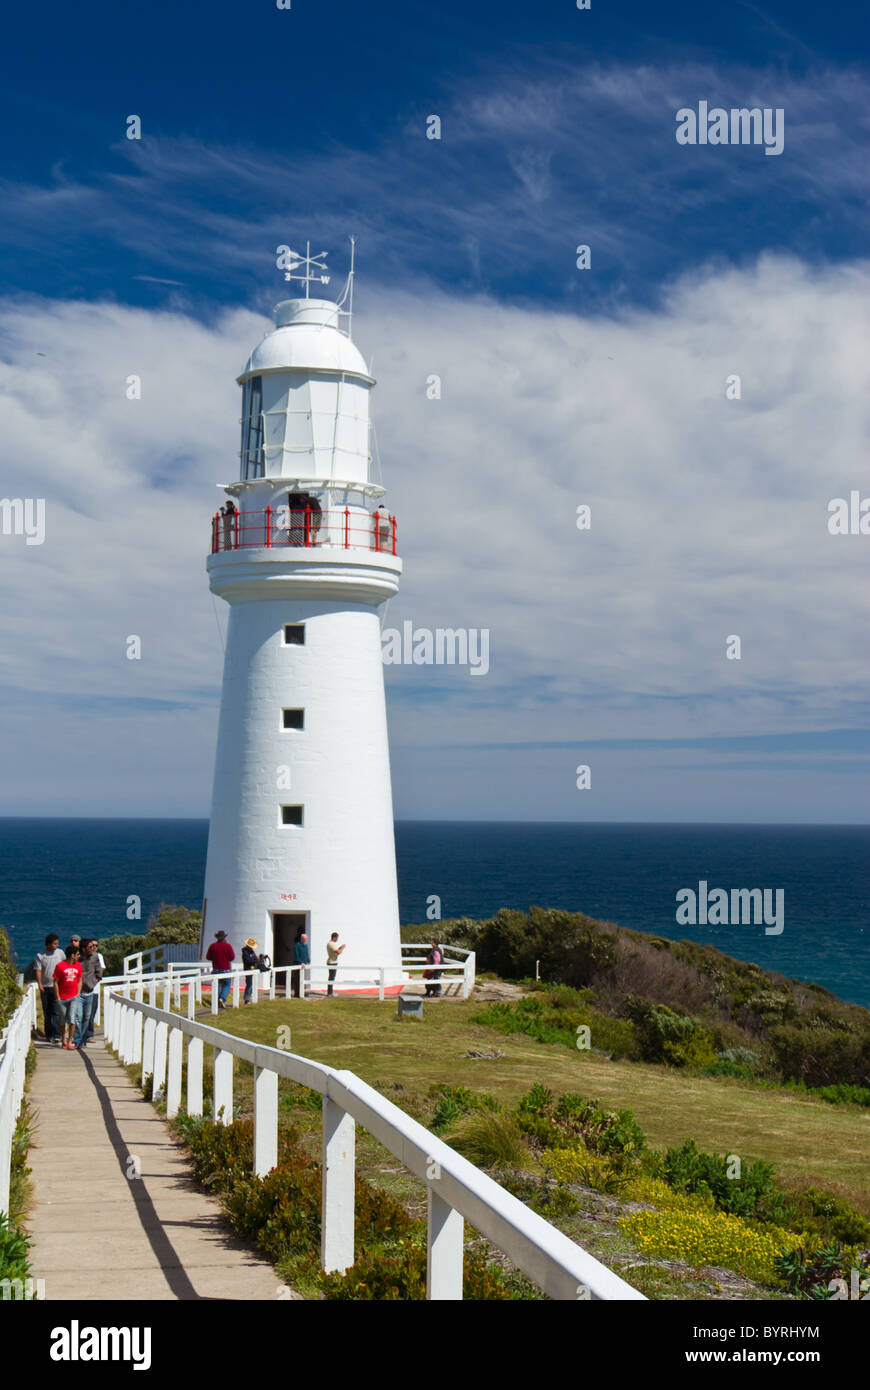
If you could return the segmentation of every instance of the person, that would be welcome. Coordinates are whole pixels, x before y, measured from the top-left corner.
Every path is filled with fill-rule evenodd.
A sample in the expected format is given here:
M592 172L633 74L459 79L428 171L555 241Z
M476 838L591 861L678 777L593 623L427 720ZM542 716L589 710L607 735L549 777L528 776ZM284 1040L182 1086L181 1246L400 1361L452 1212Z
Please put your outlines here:
M230 499L221 511L221 549L225 551L233 549L235 545L236 531L236 507Z
M65 961L55 966L54 977L58 1023L61 1034L61 1047L73 1051L73 1034L78 1024L80 1013L80 999L82 984L82 967L79 959L80 953L77 947L70 944L65 953Z
M425 993L427 997L441 997L441 989L440 980L443 973L439 970L428 970L423 974L426 981ZM437 938L432 938L430 950L426 957L427 965L440 965L443 961L443 955Z
M85 1047L93 1035L94 1021L99 994L99 982L104 973L97 948L98 944L96 938L85 938L82 949L82 983L81 988L79 1018L74 1037L74 1046L78 1049Z
M56 996L53 976L57 965L65 961L65 954L59 947L59 939L57 934L52 933L46 936L44 951L36 955L36 978L42 1001L45 1039L56 1046L61 1045L56 1010Z
M243 970L248 971L258 970L260 958L257 953L258 942L250 936L245 942L242 951ZM251 1003L255 976L251 974L246 976L244 998L243 1002L247 1004Z
M391 551L393 544L393 521L392 514L380 503L373 514L374 528L374 549L381 551Z
M206 952L206 958L211 962L213 974L223 974L230 970L232 961L236 958L231 944L226 940L226 932L220 929L215 935L215 941L211 944ZM218 1007L223 1010L231 985L229 975L219 983Z
M293 971L292 993L294 997L300 997L300 983L305 966L310 963L310 954L307 935L303 932L294 946L294 965L302 968Z
M338 946L339 932L333 932L327 946L328 982L327 996L333 996L333 984L336 977L336 969L340 954L345 950L345 944Z

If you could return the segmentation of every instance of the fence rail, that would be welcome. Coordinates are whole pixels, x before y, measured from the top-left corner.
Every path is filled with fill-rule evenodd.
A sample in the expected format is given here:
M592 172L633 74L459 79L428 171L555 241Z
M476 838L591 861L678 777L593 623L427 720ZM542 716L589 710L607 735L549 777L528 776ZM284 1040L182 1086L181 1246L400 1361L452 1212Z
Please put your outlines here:
M36 1003L37 987L35 983L29 986L26 994L0 1035L0 1211L8 1214L12 1148L14 1133L24 1096L26 1060L31 1040L31 1029L36 1027Z
M282 1077L319 1092L322 1097L322 1221L321 1266L327 1272L347 1270L354 1262L355 1128L358 1122L426 1185L428 1202L427 1241L427 1299L436 1300L462 1299L463 1236L466 1219L553 1299L641 1300L645 1297L350 1071L333 1069L305 1057L238 1038L197 1021L144 1002L145 981L109 988L106 1000L105 1038L125 1065L140 1065L143 1083L151 1076L153 1097L164 1099L168 1118L181 1110L184 1042L187 1038L186 1111L195 1117L203 1114L204 1045L213 1047L213 1115L215 1122L230 1124L233 1112L233 1057L250 1062L254 1073L254 1173L263 1177L277 1164L278 1082Z
M218 511L211 520L211 553L250 548L336 546L342 548L362 548L395 555L397 551L397 525L395 517L385 512L370 513L362 509L349 507L326 509L311 505L296 509L281 505L260 510Z

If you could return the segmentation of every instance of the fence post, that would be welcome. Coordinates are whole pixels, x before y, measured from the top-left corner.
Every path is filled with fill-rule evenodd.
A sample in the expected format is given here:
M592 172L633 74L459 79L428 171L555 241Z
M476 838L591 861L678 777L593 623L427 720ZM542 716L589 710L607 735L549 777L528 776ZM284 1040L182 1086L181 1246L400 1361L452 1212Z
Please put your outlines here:
M149 997L148 1001L151 1007L157 1007L157 989L158 987L156 978L149 981Z
M234 971L232 977L232 1008L239 1008L239 997L240 971Z
M187 1057L187 1097L186 1108L188 1116L201 1116L203 1112L203 1059L204 1045L202 1039L191 1037L188 1042Z
M187 1016L190 1020L195 1017L196 996L196 987L193 978L189 976L188 981Z
M461 1300L463 1296L463 1238L464 1222L462 1216L438 1195L430 1184L428 1192L427 1237L427 1300Z
M213 1122L228 1125L232 1123L233 1095L233 1056L231 1052L215 1047L214 1054L213 1091Z
M211 979L211 993L210 1010L213 1015L218 1014L218 985L213 973Z
M172 980L171 976L167 976L164 983L163 996L164 994L163 1005L164 1012L172 1012Z
M270 1068L254 1066L254 1171L256 1176L263 1177L277 1165L278 1113L278 1074Z
M379 1003L384 1001L385 969L382 965L379 970Z
M274 1000L276 996L276 971L274 967L272 967L269 972L269 996L270 1000Z
M183 1034L180 1028L170 1028L168 1044L168 1071L166 1095L166 1119L171 1119L177 1114L180 1107L182 1072L182 1050Z
M156 1101L162 1098L165 1090L168 1024L162 1021L157 1021L155 1033L152 1100Z
M355 1149L355 1123L353 1117L337 1103L324 1094L322 1106L322 1218L321 1267L326 1272L343 1272L354 1263Z
M181 977L178 972L174 972L170 977L173 983L174 1003L176 1009L180 1009L181 1003Z
M156 1020L146 1015L144 1026L141 1085L144 1087L149 1076L153 1075L154 1065Z
M304 999L306 995L305 965L299 965L299 981L300 999Z

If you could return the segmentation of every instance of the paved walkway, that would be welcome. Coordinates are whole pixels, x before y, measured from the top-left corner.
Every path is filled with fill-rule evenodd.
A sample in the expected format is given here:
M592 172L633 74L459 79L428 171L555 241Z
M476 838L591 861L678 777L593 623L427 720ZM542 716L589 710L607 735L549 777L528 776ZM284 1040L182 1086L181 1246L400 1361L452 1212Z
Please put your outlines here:
M97 1037L84 1053L70 1052L37 1040L37 1064L30 1088L30 1101L37 1113L35 1141L28 1154L35 1194L27 1224L33 1240L31 1264L34 1279L45 1279L45 1300L270 1300L299 1297L282 1284L276 1272L228 1229L216 1200L197 1189L181 1149L173 1141L162 1118L134 1086ZM130 1156L139 1157L140 1179L127 1177Z

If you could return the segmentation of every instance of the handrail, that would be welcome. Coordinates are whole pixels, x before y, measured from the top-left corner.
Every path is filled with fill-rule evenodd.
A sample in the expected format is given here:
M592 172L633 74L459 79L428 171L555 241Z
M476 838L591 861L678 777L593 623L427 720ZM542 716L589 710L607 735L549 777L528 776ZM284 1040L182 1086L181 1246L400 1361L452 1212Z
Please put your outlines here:
M0 1212L8 1213L13 1138L24 1095L27 1056L31 1040L31 1029L36 1027L36 1005L37 985L32 983L0 1035Z
M126 1066L141 1063L143 1084L151 1076L153 1098L165 1098L167 1118L177 1115L181 1106L183 1039L188 1038L186 1107L188 1115L203 1115L203 1045L213 1046L213 1115L216 1123L231 1123L233 1100L232 1057L250 1062L254 1070L254 1173L262 1177L277 1165L279 1076L319 1091L323 1098L321 1267L326 1271L344 1271L354 1263L355 1122L359 1122L426 1185L428 1201L427 1246L427 1299L462 1299L463 1223L465 1218L552 1298L560 1300L599 1299L645 1300L643 1295L350 1071L334 1069L302 1056L245 1040L131 997L140 985L112 988L107 997L106 1039Z
M211 521L211 554L246 548L298 547L305 548L328 546L343 548L359 548L397 555L397 528L395 516L388 512L369 512L363 509L306 507L268 506L264 509L217 511Z

